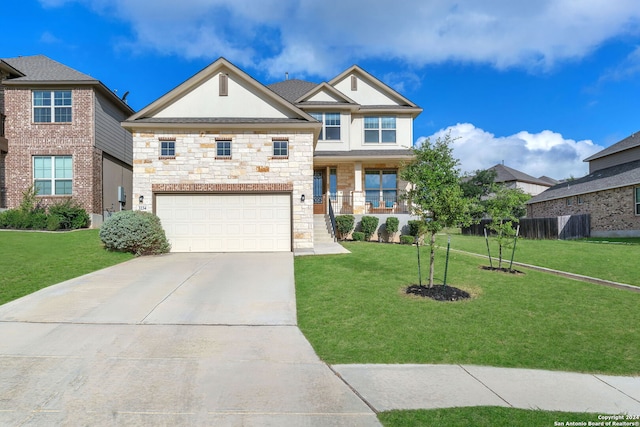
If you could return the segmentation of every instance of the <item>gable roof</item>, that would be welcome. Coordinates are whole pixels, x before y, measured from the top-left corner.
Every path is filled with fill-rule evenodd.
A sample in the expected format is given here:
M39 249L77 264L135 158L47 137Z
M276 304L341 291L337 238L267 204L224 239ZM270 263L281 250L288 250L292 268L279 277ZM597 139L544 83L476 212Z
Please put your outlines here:
M640 184L640 160L634 161L599 170L581 178L560 183L535 196L527 202L529 204L579 195L612 189L627 186Z
M297 79L291 79L267 85L268 88L291 103L295 103L300 98L318 86L318 84Z
M352 104L353 106L357 106L357 103L335 88L327 83L323 82L300 97L295 101L298 103L304 103L305 105L322 104L333 103L333 101L326 102L309 100L316 95L322 92L335 99L339 99L334 103L343 104Z
M515 181L539 185L545 186L549 187L551 184L545 180L539 179L517 170L506 166L502 164L498 164L488 169L489 170L496 170L496 175L495 182L499 183L506 182L511 182Z
M594 160L613 154L633 148L640 146L640 133L634 133L628 137L618 142L583 160L584 162L588 162Z
M167 126L203 124L236 126L244 124L261 125L265 123L275 121L279 123L290 124L296 126L302 124L314 124L318 133L320 124L311 116L266 87L224 58L221 57L191 77L132 116L123 123L127 127L136 126L136 123L143 124L162 124ZM153 117L158 113L175 103L221 72L230 73L236 76L245 83L255 93L267 99L280 109L289 113L293 118L257 118L245 117L241 118L233 117L226 118L222 117Z
M84 85L93 87L111 100L119 108L128 115L133 113L133 109L122 99L98 80L92 77L49 58L43 55L37 55L33 56L28 56L12 58L7 58L0 60L0 64L6 64L14 70L13 76L1 82L5 86L30 87L60 85Z

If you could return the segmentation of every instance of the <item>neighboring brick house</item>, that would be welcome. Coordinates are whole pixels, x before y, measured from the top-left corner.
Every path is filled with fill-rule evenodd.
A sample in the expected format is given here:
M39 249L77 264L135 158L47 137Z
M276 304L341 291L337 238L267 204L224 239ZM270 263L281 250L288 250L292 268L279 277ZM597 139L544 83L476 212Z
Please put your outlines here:
M131 193L132 170L132 135L120 126L120 122L133 114L133 110L121 99L98 80L41 55L0 59L0 111L4 117L4 137L0 137L0 207L14 208L19 205L24 191L34 183L38 191L38 198L44 206L71 197L91 214L92 226L99 226L105 213L121 209L118 188L123 187L126 193ZM132 203L128 200L123 208L130 208Z
M397 172L401 162L412 158L412 124L420 109L358 67L352 67L328 83L317 84L295 80L289 80L266 87L225 59L220 58L200 72L125 121L122 125L133 133L134 155L134 209L153 211L160 217L174 251L291 251L314 248L314 212L323 216L327 211L326 196L333 199L338 212L361 213L380 209L381 213L401 212L399 194L405 184L399 180Z
M508 167L503 164L498 164L488 169L489 170L493 170L497 173L494 182L502 184L509 188L519 188L524 192L533 196L538 194L546 190L556 183L557 185L557 181L553 182L550 178L536 178L527 174L512 168Z
M584 160L589 162L589 174L581 178L563 182L532 198L527 205L528 217L551 217L569 215L590 214L591 236L598 237L640 237L640 135L634 134Z

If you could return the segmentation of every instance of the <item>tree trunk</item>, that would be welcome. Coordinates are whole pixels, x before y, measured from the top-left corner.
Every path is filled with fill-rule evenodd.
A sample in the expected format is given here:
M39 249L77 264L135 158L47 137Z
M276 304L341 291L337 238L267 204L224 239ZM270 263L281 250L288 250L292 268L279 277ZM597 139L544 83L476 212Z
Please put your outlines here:
M429 288L432 288L434 283L434 275L435 253L435 243L436 233L432 231L430 238L430 258L429 281Z

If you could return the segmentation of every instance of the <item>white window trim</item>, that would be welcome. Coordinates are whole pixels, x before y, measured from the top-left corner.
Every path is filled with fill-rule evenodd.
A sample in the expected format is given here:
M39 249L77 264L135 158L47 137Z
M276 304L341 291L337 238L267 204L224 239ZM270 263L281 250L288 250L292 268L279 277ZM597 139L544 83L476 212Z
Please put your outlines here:
M63 124L72 123L73 119L73 92L70 90L32 90L32 104L31 108L32 120L33 123L44 124L44 123ZM50 93L51 99L51 105L47 106L35 106L35 92L46 92ZM55 106L55 92L70 92L71 105L65 105ZM71 110L71 116L69 121L63 121L57 122L55 119L55 108L67 108ZM36 109L42 110L45 109L50 109L50 121L36 121L36 115L35 113Z
M35 186L36 181L50 181L51 185L51 194L38 194L38 196L44 196L42 197L53 196L71 196L73 193L73 156L69 155L33 155L32 158L32 165L33 169L32 178ZM51 158L51 178L35 178L35 158ZM57 178L56 175L55 159L59 157L66 157L71 158L71 178ZM72 190L71 193L60 194L56 194L56 181L71 181Z
M274 139L272 140L273 148L273 158L278 159L288 159L289 155L289 143L288 139ZM286 154L276 154L276 143L284 143L285 145Z
M312 112L311 115L317 120L321 122L322 126L321 133L323 138L318 140L324 141L328 141L333 142L342 141L342 116L340 112ZM339 119L340 123L339 125L326 125L326 114L337 114ZM326 129L329 128L339 128L339 138L335 139L326 139L327 134ZM322 116L319 118L314 116L317 115Z
M364 116L363 123L363 144L397 144L397 116L369 116ZM393 130L395 136L393 142L382 142L382 135L383 131L390 131ZM394 128L382 128L382 120L385 118L393 118L395 124ZM366 135L365 137L367 131L373 131L377 129L378 135L377 141L366 141ZM366 118L376 118L378 122L377 128L365 128Z

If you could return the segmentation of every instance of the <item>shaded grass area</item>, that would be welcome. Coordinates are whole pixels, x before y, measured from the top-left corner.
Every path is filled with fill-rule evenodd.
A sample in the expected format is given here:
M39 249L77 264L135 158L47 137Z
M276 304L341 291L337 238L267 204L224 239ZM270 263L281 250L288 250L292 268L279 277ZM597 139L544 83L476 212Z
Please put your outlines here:
M424 410L389 411L378 414L378 418L385 427L423 426L428 427L432 426L465 427L471 426L478 427L525 426L534 426L539 427L559 425L565 425L569 422L579 423L584 421L585 425L590 421L594 423L601 422L598 418L598 414L588 413L576 413L518 409L502 407L467 407L446 409Z
M0 270L2 274L0 281L0 305L51 285L131 259L133 255L106 251L103 247L98 234L98 229L59 233L28 232L20 231L0 231Z
M515 252L514 261L588 276L632 285L640 286L640 276L637 272L636 264L640 254L640 239L592 239L570 240L542 240L518 239ZM485 238L476 236L464 236L458 233L447 235L439 235L436 242L441 246L447 246L447 236L451 236L451 248L463 250L487 256L487 248ZM489 246L495 267L497 264L498 246L494 239L489 237ZM503 255L503 259L508 267L512 252L510 248ZM483 261L488 265L489 261Z
M616 374L639 374L640 356L636 346L640 339L640 294L575 281L535 271L528 271L523 276L481 270L482 260L470 255L451 252L447 283L470 293L473 298L462 302L441 302L405 295L405 287L417 283L416 247L373 243L345 243L351 254L294 258L299 325L321 358L331 364L364 363L421 363L470 364ZM437 251L436 280L442 283L445 251ZM423 263L423 276L427 275L427 263ZM426 247L421 256L426 259Z

